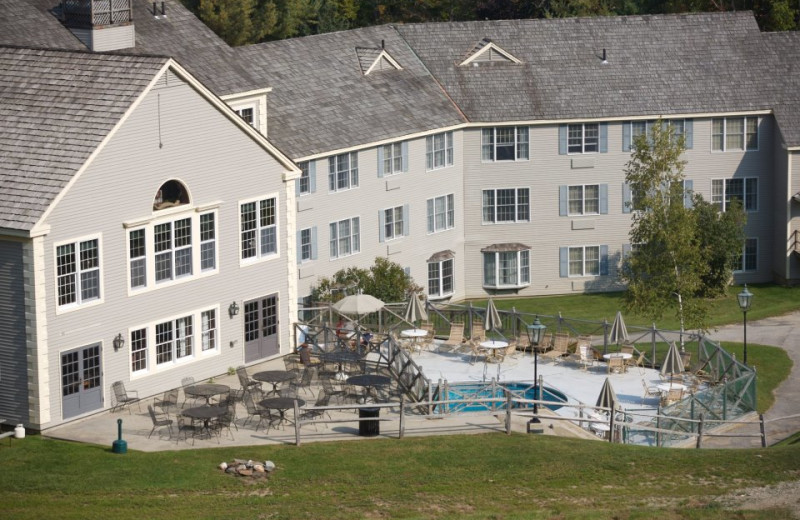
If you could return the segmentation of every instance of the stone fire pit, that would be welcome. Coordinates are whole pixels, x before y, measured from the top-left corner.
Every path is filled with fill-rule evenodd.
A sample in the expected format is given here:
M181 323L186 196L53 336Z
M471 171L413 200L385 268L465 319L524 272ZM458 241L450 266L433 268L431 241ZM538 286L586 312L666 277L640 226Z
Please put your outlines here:
M218 468L228 474L240 477L259 478L267 478L269 474L275 470L275 464L270 461L259 461L235 459L231 462L221 462Z

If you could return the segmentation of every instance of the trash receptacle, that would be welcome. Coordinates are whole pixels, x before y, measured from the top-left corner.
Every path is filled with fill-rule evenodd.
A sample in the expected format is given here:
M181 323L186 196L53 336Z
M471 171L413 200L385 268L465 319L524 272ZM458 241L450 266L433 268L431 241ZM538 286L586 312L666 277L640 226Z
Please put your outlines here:
M368 437L380 435L380 423L378 419L380 414L380 408L359 408L359 415L359 435ZM367 420L373 418L376 420Z

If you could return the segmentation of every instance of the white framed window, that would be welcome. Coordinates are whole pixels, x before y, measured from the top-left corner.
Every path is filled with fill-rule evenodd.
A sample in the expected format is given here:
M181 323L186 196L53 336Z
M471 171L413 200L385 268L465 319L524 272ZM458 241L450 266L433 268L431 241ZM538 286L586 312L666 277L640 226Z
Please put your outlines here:
M305 228L300 231L300 257L301 261L307 261L312 259L312 239L311 228Z
M240 202L240 228L241 260L246 261L276 257L278 253L277 234L277 197L269 197L258 200L244 202Z
M357 152L351 152L333 156L328 159L329 165L329 192L343 191L358 187L359 183L358 176L358 156Z
M301 170L301 175L297 182L299 183L299 194L307 194L311 192L310 187L309 162L305 160L305 162L298 163L298 166Z
M330 235L330 258L333 259L349 256L360 252L360 216L329 223Z
M752 272L758 269L758 238L746 238L743 247L742 254L736 258L734 269L735 272Z
M217 237L216 228L217 216L216 211L206 211L199 213L195 211L188 214L183 213L181 217L155 220L141 227L128 229L128 254L129 288L133 291L139 291L147 288L161 286L192 278L200 274L204 275L217 272ZM199 248L193 247L196 243L200 244Z
M569 124L567 129L568 137L567 147L569 154L574 154L595 153L599 152L599 123L587 123L585 124Z
M529 159L529 128L526 126L518 127L504 127L486 128L482 129L482 161L516 161Z
M494 288L515 288L530 285L530 249L507 251L483 251L484 269L484 275L483 286Z
M758 150L758 132L759 118L755 116L750 116L746 117L736 117L716 118L712 119L712 151L749 151Z
M57 297L58 309L64 309L73 306L78 306L95 301L100 301L101 291L100 238L88 238L60 244L55 246L55 256Z
M382 240L390 240L403 237L407 234L405 228L405 221L408 217L407 213L407 206L397 206L383 210L379 216L380 220L381 232L380 236Z
M407 165L408 155L407 142L397 142L378 147L378 177L391 175L407 171Z
M530 220L530 192L529 188L508 188L504 189L497 189L483 190L483 223L489 223L518 222L526 222Z
M650 138L652 131L652 127L655 121L649 120L643 120L639 121L623 122L623 151L631 151L636 140L640 136L644 135ZM683 119L671 119L667 120L662 120L664 124L673 129L673 139L677 140L682 136L686 137L684 142L686 149L691 149L693 145L690 135L693 123L690 121L687 125L687 120Z
M428 262L428 296L431 298L440 298L452 295L454 290L454 259L451 258L438 261Z
M427 232L431 234L454 228L454 194L449 194L443 196L427 199Z
M174 366L219 353L219 308L215 306L181 313L170 318L163 318L144 325L133 327L129 330L130 348L130 364L131 374L135 376L145 375L150 372L168 369ZM200 353L195 347L200 344Z
M442 168L454 165L453 136L453 132L445 132L426 137L426 168L428 171Z
M758 211L758 178L754 177L746 178L718 179L712 179L712 203L716 204L721 211L726 211L733 200L739 200L744 210L751 212Z
M591 185L573 185L568 187L568 203L569 215L595 215L600 214L600 185L595 184Z
M569 277L600 276L600 246L578 246L576 247L569 247Z
M234 109L235 112L246 122L252 126L255 126L255 111L254 107L250 106L251 107L245 107Z

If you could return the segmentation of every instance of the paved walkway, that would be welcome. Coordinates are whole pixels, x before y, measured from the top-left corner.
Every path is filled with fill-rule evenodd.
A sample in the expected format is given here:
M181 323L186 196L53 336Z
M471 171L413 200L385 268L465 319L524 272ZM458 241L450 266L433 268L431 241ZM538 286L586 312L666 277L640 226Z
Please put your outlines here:
M786 351L793 363L792 369L788 377L775 391L775 403L764 415L767 421L800 413L800 312L794 312L786 315L748 322L747 329L748 343L778 346ZM768 444L773 444L788 437L800 430L800 417L766 424L766 428ZM744 438L731 437L727 438L705 438L702 446L711 448L718 447L753 447L760 446L760 440L756 438ZM743 324L736 324L722 327L709 333L710 337L716 340L743 342ZM734 433L759 433L758 427L742 426L732 431ZM750 350L747 361L758 368L758 355Z

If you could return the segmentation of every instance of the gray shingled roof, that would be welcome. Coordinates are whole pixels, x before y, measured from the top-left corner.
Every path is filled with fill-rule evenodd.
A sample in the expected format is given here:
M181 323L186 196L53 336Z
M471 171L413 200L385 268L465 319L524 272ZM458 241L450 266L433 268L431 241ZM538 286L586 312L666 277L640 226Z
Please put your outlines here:
M613 117L691 112L705 112L770 108L770 100L761 95L762 71L754 65L760 60L759 30L751 13L704 13L700 14L472 22L401 25L398 30L471 121L480 122L546 119ZM524 62L520 65L505 63L487 63L465 66L457 66L480 38L488 38ZM602 64L602 50L607 49L608 64Z
M776 101L773 105L775 117L786 145L792 147L800 147L800 32L782 32L780 33L764 33L763 36L767 51L764 56L769 58L770 74L767 76L770 84L775 85L775 91L773 95Z
M0 47L0 148L0 228L30 230L48 207L165 63L168 58L97 54L82 52L27 49Z
M240 56L273 91L268 96L269 135L272 140L292 157L297 158L457 124L464 122L457 109L395 31L388 25L260 44L237 49ZM357 48L380 48L382 39L388 53L402 66L403 70L382 70L364 76Z

